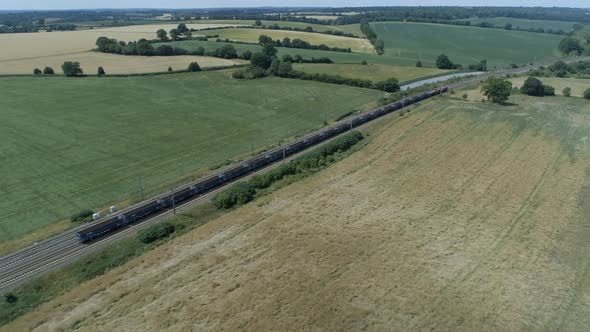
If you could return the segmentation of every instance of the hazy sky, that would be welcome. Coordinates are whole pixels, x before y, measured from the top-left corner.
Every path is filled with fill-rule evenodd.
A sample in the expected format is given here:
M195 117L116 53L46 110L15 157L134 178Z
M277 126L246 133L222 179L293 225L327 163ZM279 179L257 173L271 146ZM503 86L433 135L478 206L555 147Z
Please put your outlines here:
M492 1L486 0L191 0L72 0L0 0L0 10L21 9L71 9L94 8L200 8L223 7L247 7L270 6L329 6L333 7L354 6L372 6L385 5L389 6L402 5L420 5L424 6L437 5L484 6L488 5L501 6L546 6L575 7L590 8L590 0L496 0Z

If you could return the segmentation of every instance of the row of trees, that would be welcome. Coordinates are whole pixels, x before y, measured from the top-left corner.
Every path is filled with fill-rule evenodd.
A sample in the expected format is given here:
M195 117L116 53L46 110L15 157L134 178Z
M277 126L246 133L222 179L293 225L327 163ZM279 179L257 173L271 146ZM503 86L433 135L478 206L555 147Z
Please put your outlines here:
M83 76L83 70L80 66L80 62L67 61L62 64L61 68L65 76L70 77ZM52 67L46 67L42 70L35 68L32 73L37 76L44 75L53 75L56 73ZM97 76L105 76L106 72L102 66L99 66L97 70Z
M159 29L156 33L157 39L163 42L169 41L170 39L176 41L182 39L192 39L192 31L188 28L186 24L181 23L175 28L170 30L169 34L170 38L167 31L163 29Z
M378 55L382 55L384 52L384 47L385 45L383 40L379 39L378 39L377 35L373 30L370 25L368 21L364 20L360 20L360 27L361 31L371 43L374 47L376 52Z
M483 82L481 89L484 95L492 102L502 104L507 101L512 91L512 83L505 78L497 77L492 77ZM518 91L525 95L538 97L549 96L555 96L555 88L545 84L537 78L533 77L528 77ZM566 87L562 90L562 94L566 97L571 97L571 87ZM590 87L582 93L584 98L590 100Z
M296 31L312 33L316 33L332 35L349 37L354 38L358 38L358 36L352 33L345 32L338 30L328 30L318 31L314 30L312 26L308 26L304 28L292 27L289 26L285 27L281 26L276 23L268 25L269 26L262 25L261 20L256 22L261 24L256 26L262 29L277 30Z
M561 51L560 52L566 55L581 55L584 51L584 47L583 47L578 39L572 37L568 37L561 40L557 48Z
M276 47L294 48L305 49L318 50L327 51L344 52L351 53L351 48L346 48L330 47L324 44L314 45L306 41L296 38L291 40L290 38L286 37L282 40L274 40L270 37L266 35L259 35L259 44L263 46L270 45Z

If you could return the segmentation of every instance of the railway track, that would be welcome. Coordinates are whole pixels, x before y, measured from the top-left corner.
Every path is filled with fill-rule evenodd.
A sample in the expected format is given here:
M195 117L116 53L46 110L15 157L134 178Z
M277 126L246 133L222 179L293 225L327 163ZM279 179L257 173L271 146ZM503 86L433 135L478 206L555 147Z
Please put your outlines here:
M78 227L16 252L0 258L0 291L4 292L46 272L53 270L99 249L114 241L134 234L137 230L165 219L174 214L174 209L166 209L139 222L120 229L92 242L84 244L80 243L74 234L85 226ZM216 194L236 182L252 176L276 166L285 160L290 160L310 150L306 147L300 152L254 171L248 175L237 178L213 190L193 198L176 206L175 210L181 212L203 202L207 201ZM519 68L502 70L488 73L447 85L448 89L454 89L480 82L492 76L502 76L523 73L541 66L536 65ZM319 132L327 132L332 128L350 122L350 128L362 126L382 117L380 114L378 117L362 123L358 126L353 126L353 120L344 120ZM590 59L589 57L573 58L563 60L567 62ZM311 147L316 147L340 135L338 134ZM382 115L394 113L396 109ZM310 137L318 133L314 133L305 137ZM285 148L280 147L274 150L280 150ZM402 108L408 104L402 103ZM376 110L364 113L368 114Z

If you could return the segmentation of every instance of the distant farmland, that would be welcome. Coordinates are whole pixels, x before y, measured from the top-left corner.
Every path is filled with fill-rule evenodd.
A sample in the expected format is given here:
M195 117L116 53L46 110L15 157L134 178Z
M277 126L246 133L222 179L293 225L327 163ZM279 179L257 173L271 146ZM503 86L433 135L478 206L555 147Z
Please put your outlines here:
M220 39L228 39L237 41L252 42L257 43L260 35L266 35L274 39L282 39L286 37L293 39L299 38L312 44L317 45L324 44L330 47L351 48L353 52L368 53L374 53L374 49L368 40L359 38L344 37L324 34L310 33L295 31L273 30L268 30L241 28L231 28L229 29L223 29L212 31L211 33L219 36Z
M453 62L466 66L478 62L483 59L487 59L491 70L492 66L505 67L514 64L523 65L531 61L541 61L559 56L556 46L564 36L497 29L485 29L474 27L466 27L430 24L390 22L371 23L371 25L380 38L384 40L386 49L384 57L420 60L425 61L434 61L439 54L444 53L448 55Z
M146 77L66 79L61 77L47 78L0 78L0 139L5 147L1 152L0 175L0 242L17 238L40 227L60 221L81 210L104 207L113 202L139 199L141 184L147 194L169 189L176 181L198 170L221 162L234 156L277 143L281 140L321 126L324 119L331 119L374 101L382 94L377 91L329 84L274 78L246 81L232 80L228 71Z

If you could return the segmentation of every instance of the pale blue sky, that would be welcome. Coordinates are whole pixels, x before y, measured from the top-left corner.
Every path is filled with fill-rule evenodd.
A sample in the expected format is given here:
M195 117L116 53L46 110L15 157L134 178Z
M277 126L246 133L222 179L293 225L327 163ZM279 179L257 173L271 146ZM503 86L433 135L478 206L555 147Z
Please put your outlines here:
M424 6L439 5L482 6L493 4L495 6L553 6L590 8L590 0L495 0L491 2L487 0L191 0L73 0L0 0L0 10L23 9L73 9L96 8L200 8L223 7L248 7L271 6L324 6L328 7L361 6L374 6L385 5L390 6L403 5L414 6L419 5Z

